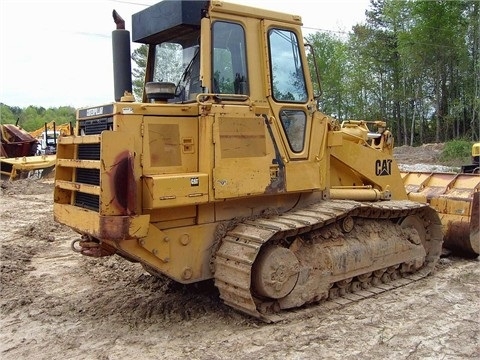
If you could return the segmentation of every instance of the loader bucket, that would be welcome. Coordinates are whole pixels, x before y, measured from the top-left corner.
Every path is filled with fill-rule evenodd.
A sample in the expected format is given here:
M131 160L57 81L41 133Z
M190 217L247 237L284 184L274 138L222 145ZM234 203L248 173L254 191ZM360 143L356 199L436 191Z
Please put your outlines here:
M479 214L480 182L480 176L476 174L448 173L402 172L401 174L408 197L414 201L426 202L438 212L441 219L444 236L444 247L456 253L471 256L478 256L480 252Z

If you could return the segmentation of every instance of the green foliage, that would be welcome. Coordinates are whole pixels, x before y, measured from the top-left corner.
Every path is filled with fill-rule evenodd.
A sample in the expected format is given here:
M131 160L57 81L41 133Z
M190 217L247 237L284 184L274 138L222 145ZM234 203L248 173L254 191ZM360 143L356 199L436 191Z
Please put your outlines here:
M232 79L226 79L225 76L221 76L219 71L216 71L214 75L215 83L216 84L217 84L218 89L214 90L215 91L219 90L217 91L220 93L230 93L230 94L234 93L234 84Z
M347 45L338 36L325 33L316 33L308 36L307 41L314 49L315 59L309 58L310 73L315 75L314 60L318 65L318 70L320 73L323 94L319 102L320 108L326 113L340 118L349 117L352 100L348 95L354 93L348 89L351 88L351 79L352 73ZM320 89L314 89L318 93ZM316 87L317 82L313 81Z
M473 142L466 140L454 140L446 142L443 150L441 155L441 159L445 161L453 161L457 160L460 164L465 163L469 163L471 158Z
M143 44L140 47L134 50L132 55L132 59L136 65L133 69L132 73L133 77L133 83L132 81L133 91L134 95L137 100L141 100L143 95L144 82L146 65L147 61L148 49L147 45Z
M366 15L366 23L355 25L347 38L324 32L308 35L307 40L313 47L321 73L323 95L319 103L322 111L336 116L342 120L349 119L385 120L396 138L396 144L416 144L445 141L461 138L478 141L480 134L480 55L480 1L419 1L397 0L372 0ZM315 73L310 63L311 74Z
M3 104L0 104L0 122L3 124L12 124L16 123L17 119L16 115L14 113L11 108Z
M3 123L16 124L16 123L24 129L29 132L36 130L44 126L44 124L53 121L55 121L58 125L66 123L74 123L76 111L74 108L67 106L55 108L50 108L46 109L42 107L30 106L26 108L22 109L18 107L13 107L0 103L0 122Z

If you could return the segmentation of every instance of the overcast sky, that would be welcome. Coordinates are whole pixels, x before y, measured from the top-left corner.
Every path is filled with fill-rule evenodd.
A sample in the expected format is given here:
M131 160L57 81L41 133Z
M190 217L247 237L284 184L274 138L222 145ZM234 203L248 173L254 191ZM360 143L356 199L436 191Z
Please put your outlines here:
M111 34L115 27L111 13L114 8L125 19L127 29L131 31L131 15L159 1L157 0L65 0L49 1L29 0L0 0L0 102L10 106L26 107L30 105L48 107L71 106L76 108L96 105L113 101L113 76L111 46ZM229 0L233 2L300 15L304 24L304 32L314 30L350 32L352 26L365 20L365 11L369 5L369 0L265 0Z

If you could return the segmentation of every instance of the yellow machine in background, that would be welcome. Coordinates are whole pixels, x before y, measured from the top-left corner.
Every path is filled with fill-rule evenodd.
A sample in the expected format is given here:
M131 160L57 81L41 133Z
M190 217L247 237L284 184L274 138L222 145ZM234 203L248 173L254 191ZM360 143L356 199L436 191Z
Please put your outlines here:
M77 231L81 237L72 244L79 253L91 256L117 255L142 264L151 274L164 275L184 284L213 279L225 303L245 313L268 321L275 313L370 287L415 273L418 278L430 274L440 256L443 238L441 221L436 211L426 203L408 200L400 172L392 155L393 139L384 122L348 121L341 123L319 111L303 42L300 17L218 1L164 1L132 16L132 40L149 46L144 99L135 103L131 95L130 36L118 14L113 12L117 28L113 33L115 88L116 102L78 110L74 135L59 138L55 176L54 213L57 221Z
M480 172L480 143L473 143L471 151L471 155L472 159L471 164L463 165L461 169L462 174L463 173L472 173L479 174Z
M69 123L57 124L56 121L51 121L49 122L44 124L44 126L37 129L31 132L29 132L31 136L37 139L41 137L44 132L49 131L55 131L61 136L70 135L71 133L71 124Z
M30 135L35 138L38 142L37 150L36 155L52 155L56 153L57 141L61 136L70 135L72 132L72 127L70 123L58 124L54 121L44 124L44 126L34 131L30 132Z
M30 134L16 125L12 124L0 124L1 145L0 162L0 171L1 177L10 180L24 178L34 173L38 173L43 176L52 171L55 164L55 155L46 155L36 156L38 144L38 140Z
M476 171L478 172L478 166L480 163L480 143L474 143L472 147L472 163L475 165L477 165Z
M35 131L28 132L17 125L11 124L0 124L1 144L0 168L1 177L10 180L20 179L32 176L44 177L53 171L56 161L56 155L57 140L62 136L68 135L72 134L72 127L69 123L57 125L55 121L51 121Z

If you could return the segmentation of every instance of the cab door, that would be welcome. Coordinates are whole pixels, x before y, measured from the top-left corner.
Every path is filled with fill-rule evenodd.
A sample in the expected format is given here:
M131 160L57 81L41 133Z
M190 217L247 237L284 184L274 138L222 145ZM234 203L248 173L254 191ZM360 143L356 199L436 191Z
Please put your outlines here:
M272 21L263 21L263 32L267 63L266 69L267 75L267 99L274 115L274 122L286 153L285 166L287 191L298 191L321 188L321 160L324 155L321 144L325 144L325 127L321 120L315 116L315 102L303 44L299 26L286 26L286 24Z
M220 199L284 192L284 183L276 157L272 141L264 117L250 112L248 107L240 107L226 105L221 108L228 111L224 114L216 112L213 127L214 150L215 154L214 161L213 182L215 198Z
M216 199L223 199L284 192L284 179L280 177L279 164L271 135L269 131L268 116L255 110L251 105L246 53L246 26L238 18L239 22L218 20L212 22L212 87L214 95L222 102L212 105L210 112L214 115L213 126L214 157L213 178L213 186Z

